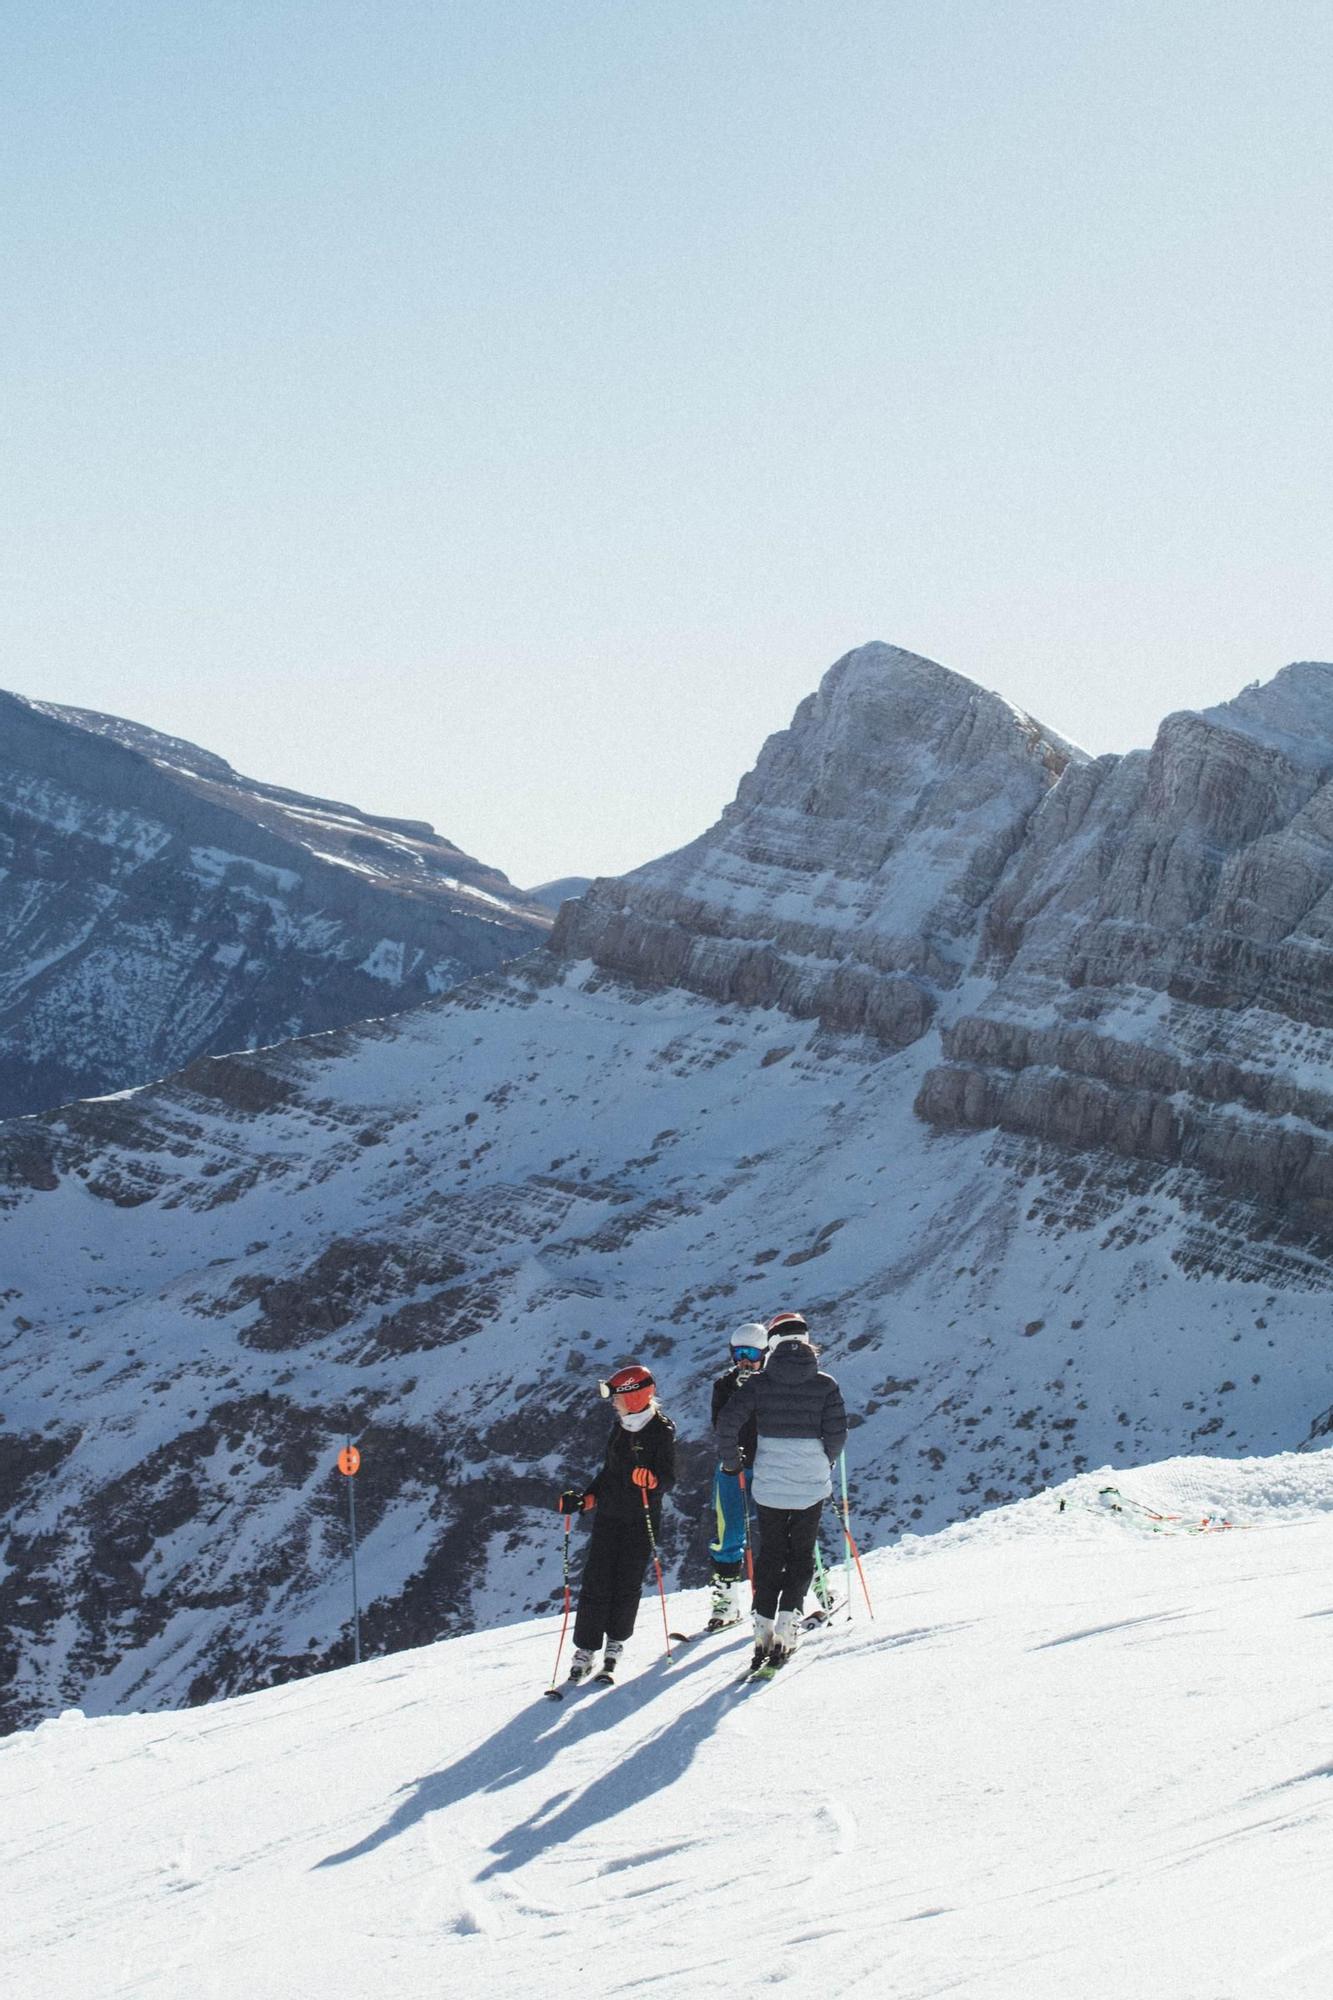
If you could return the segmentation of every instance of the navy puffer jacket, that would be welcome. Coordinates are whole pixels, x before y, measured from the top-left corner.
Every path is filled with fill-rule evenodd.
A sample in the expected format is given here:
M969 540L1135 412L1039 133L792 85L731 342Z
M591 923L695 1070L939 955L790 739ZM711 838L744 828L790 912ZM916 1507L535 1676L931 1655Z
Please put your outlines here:
M752 1416L757 1426L758 1443L754 1466L753 1494L758 1505L803 1509L827 1497L832 1490L829 1469L846 1443L847 1421L841 1392L834 1378L820 1371L814 1350L805 1340L785 1339L771 1348L764 1367L739 1388L720 1415L717 1427L724 1463L735 1463L741 1429Z

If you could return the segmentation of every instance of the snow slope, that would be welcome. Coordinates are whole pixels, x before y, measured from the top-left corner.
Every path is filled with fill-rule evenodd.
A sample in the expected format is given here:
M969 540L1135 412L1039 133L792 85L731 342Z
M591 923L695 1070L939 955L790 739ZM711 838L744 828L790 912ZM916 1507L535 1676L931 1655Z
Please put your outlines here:
M1333 1927L1326 1901L1332 1819L1333 1456L1233 1461L1183 1459L1114 1476L1122 1495L1181 1517L1160 1527L1099 1502L1100 1474L867 1559L876 1612L816 1637L771 1687L737 1691L745 1641L727 1634L662 1659L656 1601L646 1599L622 1687L543 1702L559 1621L489 1631L188 1713L90 1721L73 1712L0 1745L7 1992L121 2000L306 2000L340 1989L393 1995L694 1996L706 1991L972 2000L1321 2000L1333 1984ZM672 1616L698 1619L704 1596L694 1592ZM1184 1532L1225 1514L1230 1532Z

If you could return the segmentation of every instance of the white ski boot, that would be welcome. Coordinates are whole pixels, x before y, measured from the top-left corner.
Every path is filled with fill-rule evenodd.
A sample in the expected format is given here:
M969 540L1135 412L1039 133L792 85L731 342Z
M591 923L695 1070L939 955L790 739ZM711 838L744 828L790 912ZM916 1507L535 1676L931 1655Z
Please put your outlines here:
M786 1609L778 1612L775 1625L774 1652L780 1656L779 1664L785 1663L796 1650L802 1629L801 1614L798 1610Z
M749 1670L752 1674L764 1665L775 1644L775 1623L773 1619L756 1613L752 1616L755 1646Z
M602 1665L595 1677L598 1682L609 1684L614 1683L615 1673L624 1650L624 1641L607 1641L605 1645Z
M575 1648L568 1677L569 1683L580 1684L589 1677L593 1670L595 1655L593 1649Z

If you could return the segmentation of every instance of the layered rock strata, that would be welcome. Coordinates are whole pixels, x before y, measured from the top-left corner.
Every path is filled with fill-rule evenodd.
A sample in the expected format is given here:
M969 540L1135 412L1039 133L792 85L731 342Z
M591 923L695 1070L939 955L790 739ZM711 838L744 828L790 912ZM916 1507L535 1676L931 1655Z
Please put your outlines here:
M942 1040L945 1062L927 1075L917 1101L921 1115L939 1127L997 1127L1073 1146L1194 1168L1231 1191L1268 1203L1324 1232L1333 1225L1333 668L1303 663L1212 711L1168 717L1151 751L1070 767L1034 816L1027 839L996 887L983 932L981 966L993 981L982 1005L946 1026Z

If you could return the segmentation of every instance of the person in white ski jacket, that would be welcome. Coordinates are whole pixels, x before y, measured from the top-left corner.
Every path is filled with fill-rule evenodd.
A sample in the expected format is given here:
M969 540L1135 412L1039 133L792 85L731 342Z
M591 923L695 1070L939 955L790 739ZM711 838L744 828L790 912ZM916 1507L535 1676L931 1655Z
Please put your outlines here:
M757 1442L751 1486L760 1528L760 1545L755 1567L754 1605L755 1667L772 1653L779 1665L796 1646L805 1595L811 1582L819 1520L832 1490L831 1469L846 1441L847 1421L841 1392L834 1378L822 1372L803 1316L785 1311L768 1323L769 1342L764 1367L741 1385L721 1413L717 1427L724 1470L735 1473L740 1463L739 1434L751 1417L756 1424Z

